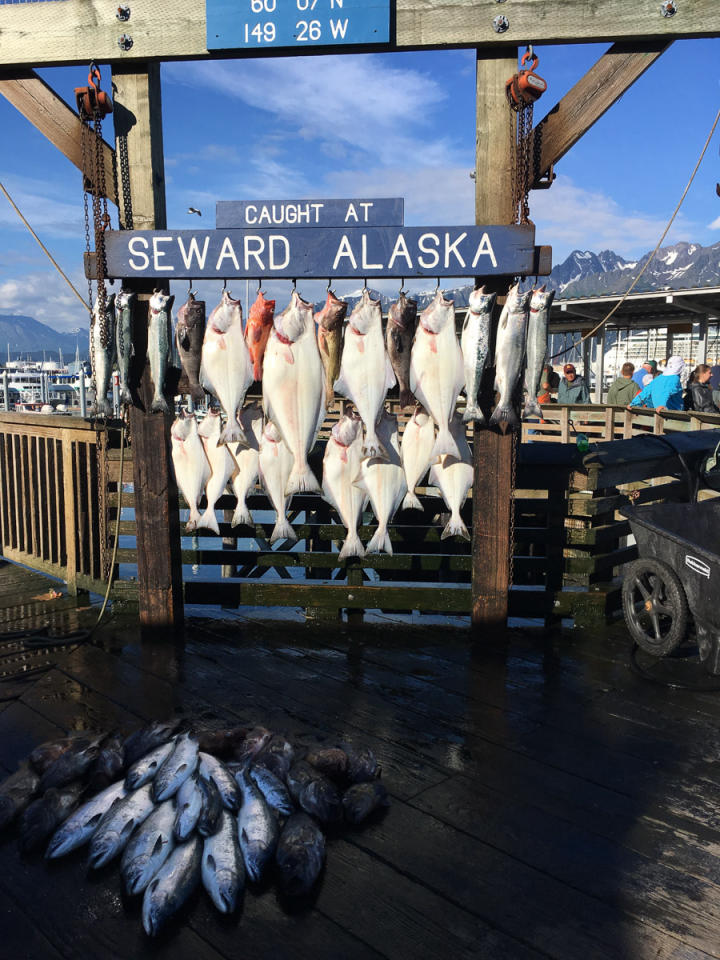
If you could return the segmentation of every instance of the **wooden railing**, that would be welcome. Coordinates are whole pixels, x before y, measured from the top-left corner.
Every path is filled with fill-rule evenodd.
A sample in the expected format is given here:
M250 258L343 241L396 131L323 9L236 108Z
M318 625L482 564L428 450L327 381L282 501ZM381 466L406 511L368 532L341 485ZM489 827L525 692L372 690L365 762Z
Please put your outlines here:
M668 433L720 428L720 414L703 414L695 412L673 411L660 411L639 407L630 411L626 407L601 404L565 405L552 403L542 405L543 422L522 422L522 441L575 443L578 434L585 434L590 442L611 441L649 433L660 435Z

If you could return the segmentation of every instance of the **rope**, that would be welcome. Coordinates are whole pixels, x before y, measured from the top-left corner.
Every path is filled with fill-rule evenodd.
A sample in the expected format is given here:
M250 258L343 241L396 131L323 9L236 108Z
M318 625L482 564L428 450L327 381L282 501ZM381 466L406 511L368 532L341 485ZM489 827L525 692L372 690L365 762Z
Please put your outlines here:
M651 262L652 262L671 227L689 191L709 145L720 118L720 109L715 118L705 143L690 178L680 199L658 242L642 268L616 305L610 311L605 318L598 323L590 332L581 337L582 342L595 334L614 314L624 302L635 287ZM569 350L563 350L551 356L550 361L565 354Z
M91 308L70 280L42 242L17 206L2 182L0 180L0 188L13 208L29 231L44 252L78 298L86 309L91 313Z

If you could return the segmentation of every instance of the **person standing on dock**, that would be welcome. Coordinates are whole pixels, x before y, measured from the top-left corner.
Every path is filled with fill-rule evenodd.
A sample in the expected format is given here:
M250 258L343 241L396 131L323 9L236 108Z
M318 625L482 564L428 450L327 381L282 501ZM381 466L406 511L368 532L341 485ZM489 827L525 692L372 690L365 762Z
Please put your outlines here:
M644 380L646 376L651 375L654 379L658 373L658 366L656 360L646 360L639 369L635 371L632 378L640 390L645 386Z
M632 409L639 406L644 406L658 410L683 410L684 406L681 378L685 363L682 357L674 356L669 358L665 369L661 375L655 378L634 397L628 405L626 409Z
M711 367L706 364L700 364L690 373L684 398L685 409L705 413L716 413L720 412L713 399L713 391L710 384L711 374Z
M564 366L563 371L564 375L559 384L557 400L559 404L587 404L591 402L588 387L583 376L577 374L575 366L569 363Z
M625 406L639 393L641 389L633 378L634 366L631 362L627 362L622 365L621 372L621 376L615 380L609 389L607 400L607 405L612 405Z

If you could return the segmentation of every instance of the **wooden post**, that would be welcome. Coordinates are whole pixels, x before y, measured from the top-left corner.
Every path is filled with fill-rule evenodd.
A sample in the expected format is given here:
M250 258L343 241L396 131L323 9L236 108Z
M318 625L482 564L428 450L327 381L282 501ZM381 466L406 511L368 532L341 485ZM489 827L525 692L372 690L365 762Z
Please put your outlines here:
M137 536L138 591L140 621L144 636L158 636L158 630L177 630L183 623L182 577L177 489L170 462L170 415L148 413L152 392L147 361L147 324L152 283L132 285L138 292L133 340L135 353L131 375L135 403L130 412ZM161 99L159 64L126 63L113 70L116 136L127 135L133 225L134 229L164 229L166 225ZM127 226L129 217L120 197L121 221Z
M514 508L511 485L513 439L511 434L504 435L476 426L474 430L473 528L472 545L472 628L481 638L505 630L508 606L511 519ZM505 82L517 71L517 52L515 48L499 51L486 48L477 50L476 73L476 190L475 214L477 223L506 224L513 222L514 216L511 192L512 150L509 129L509 110L505 93ZM493 285L485 280L486 288L502 294L507 294L507 280L501 280ZM482 388L485 395L492 389L493 368L486 377Z

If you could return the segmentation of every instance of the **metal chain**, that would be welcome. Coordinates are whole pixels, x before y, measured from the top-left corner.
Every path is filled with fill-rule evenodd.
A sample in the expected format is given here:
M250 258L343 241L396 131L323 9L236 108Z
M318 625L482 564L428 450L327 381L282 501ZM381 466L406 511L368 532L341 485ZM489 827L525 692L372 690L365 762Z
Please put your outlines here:
M134 230L133 214L130 181L130 171L127 135L123 134L117 138L117 144L116 151L119 156L120 171L122 186L123 216L123 228L127 230Z
M513 212L513 222L525 224L529 222L529 192L531 184L531 149L533 129L533 103L525 104L516 104L509 98L509 116L510 153L512 158L511 183L511 193Z
M107 320L107 295L105 283L107 268L104 233L109 225L109 218L107 210L107 204L102 132L102 120L97 112L94 118L94 168L95 177L93 187L93 214L95 233L96 277L98 308L98 321L100 325L100 343L105 348L110 348L110 332Z

